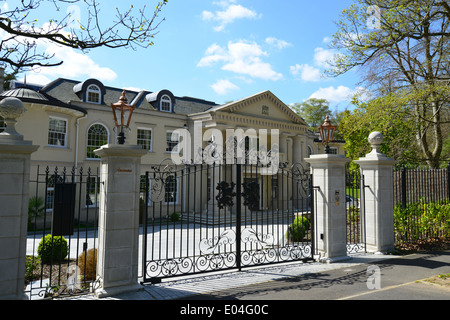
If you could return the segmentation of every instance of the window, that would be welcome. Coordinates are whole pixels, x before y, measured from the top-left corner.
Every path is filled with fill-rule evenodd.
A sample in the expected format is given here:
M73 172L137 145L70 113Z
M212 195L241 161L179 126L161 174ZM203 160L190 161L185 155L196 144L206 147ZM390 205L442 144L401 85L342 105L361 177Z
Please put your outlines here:
M177 203L177 196L178 198L177 189L177 180L175 176L171 175L170 175L166 178L165 185L165 202L168 203Z
M146 177L145 175L141 175L140 178L140 198L143 202L145 205L146 195L146 189L148 192L148 201L147 206L151 206L152 204L151 194L152 188L151 189L152 184L152 180L150 178L149 180L148 191L146 188L146 180L145 182Z
M86 182L86 197L85 204L88 208L90 206L95 207L99 207L99 199L100 187L100 183L98 183L98 177L89 177L87 181Z
M160 110L163 111L168 112L172 112L172 102L169 96L168 95L164 95L161 97L160 104Z
M152 151L152 129L148 129L138 128L137 133L137 144L140 145L145 149L149 151Z
M87 140L87 159L99 159L99 157L94 153L94 149L95 150L106 144L108 144L108 133L107 128L100 124L94 124L88 129Z
M338 154L338 148L334 147L330 147L329 152L331 154Z
M179 138L179 134L171 131L167 131L166 134L166 152L175 153L179 152L178 151Z
M6 127L6 124L3 117L0 116L0 133L4 131Z
M91 85L87 88L86 95L87 99L86 100L87 102L99 104L101 103L101 91L99 87L95 85Z
M63 119L55 118L51 117L49 121L48 141L48 145L52 146L65 147L66 145L67 125L67 121Z

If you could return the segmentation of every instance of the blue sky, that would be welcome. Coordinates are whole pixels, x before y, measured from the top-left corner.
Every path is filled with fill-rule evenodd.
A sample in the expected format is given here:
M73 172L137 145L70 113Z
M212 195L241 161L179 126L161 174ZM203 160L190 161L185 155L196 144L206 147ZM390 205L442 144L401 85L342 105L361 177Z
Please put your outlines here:
M166 88L178 96L189 96L213 101L220 104L228 101L241 99L268 89L287 104L302 102L311 97L325 98L330 101L331 109L342 110L349 106L349 97L358 87L358 75L354 72L333 79L325 79L320 76L326 65L326 60L334 54L328 47L328 41L336 31L335 21L343 9L349 7L352 0L288 0L276 2L267 0L170 0L159 16L165 18L154 41L155 45L147 49L130 50L118 49L97 49L86 54L68 49L52 47L52 52L66 61L61 67L41 70L37 73L27 72L27 81L44 83L61 76L82 81L93 76L109 86L157 91ZM145 1L132 1L135 7L141 6ZM108 8L104 8L101 14L109 14ZM6 1L10 5L15 1Z

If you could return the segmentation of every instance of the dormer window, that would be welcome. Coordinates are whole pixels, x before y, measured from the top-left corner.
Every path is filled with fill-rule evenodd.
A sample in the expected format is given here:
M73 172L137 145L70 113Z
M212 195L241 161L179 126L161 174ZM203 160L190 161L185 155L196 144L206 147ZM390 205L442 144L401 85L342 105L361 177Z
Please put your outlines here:
M172 112L172 102L171 98L167 95L163 95L161 98L160 103L160 110L163 111L168 112Z
M146 99L148 103L150 103L152 107L156 110L158 110L164 112L173 113L176 105L176 100L174 95L168 90L161 90L161 91L150 93L146 95Z
M106 89L102 83L98 80L94 79L88 79L88 80L76 84L73 88L74 93L78 96L80 100L87 103L96 104L104 104L104 97L106 93Z
M91 85L87 88L86 95L86 101L92 103L100 104L101 102L101 91L99 87L95 85Z

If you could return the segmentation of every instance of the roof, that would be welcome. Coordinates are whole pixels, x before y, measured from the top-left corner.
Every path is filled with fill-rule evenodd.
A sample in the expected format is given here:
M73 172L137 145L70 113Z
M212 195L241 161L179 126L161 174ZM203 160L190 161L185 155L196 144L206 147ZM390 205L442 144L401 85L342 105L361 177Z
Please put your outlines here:
M15 97L21 100L22 102L35 103L60 107L80 112L84 114L88 114L86 110L80 107L67 104L43 92L33 90L29 88L25 87L18 87L20 88L15 88L4 92L0 94L0 100L1 100L7 97Z

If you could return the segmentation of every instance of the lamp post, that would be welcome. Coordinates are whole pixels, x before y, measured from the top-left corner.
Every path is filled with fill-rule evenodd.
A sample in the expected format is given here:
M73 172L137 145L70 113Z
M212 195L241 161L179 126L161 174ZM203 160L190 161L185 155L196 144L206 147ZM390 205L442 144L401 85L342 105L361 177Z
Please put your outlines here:
M115 126L120 129L117 139L117 144L124 144L125 140L125 135L123 129L129 127L130 122L132 114L134 110L135 106L127 103L128 101L126 97L126 93L123 89L122 95L119 100L119 101L113 104L111 102L111 107L113 111L114 116Z
M331 122L329 118L329 115L327 115L325 120L323 124L319 126L319 131L322 142L325 146L325 154L329 154L330 149L329 146L329 142L330 142L334 139L334 135L337 128L337 126L331 124Z

